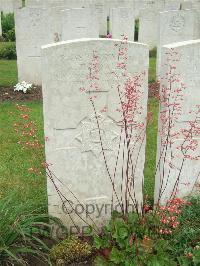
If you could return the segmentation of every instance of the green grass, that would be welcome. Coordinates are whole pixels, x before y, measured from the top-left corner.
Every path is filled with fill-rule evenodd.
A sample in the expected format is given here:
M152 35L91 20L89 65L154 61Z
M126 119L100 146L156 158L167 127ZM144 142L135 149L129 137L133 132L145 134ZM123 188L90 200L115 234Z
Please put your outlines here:
M0 50L8 46L10 46L10 44L14 44L16 42L0 42Z
M146 153L146 157L144 173L145 179L145 185L144 183L145 189L145 193L149 195L151 199L152 197L153 199L154 189L154 178L155 174L156 158L157 143L157 139L158 121L157 122L158 116L158 110L159 106L158 101L154 99L150 99L148 105L148 111L152 113L152 118L149 122L147 128L147 134Z
M17 81L17 64L16 60L0 60L0 87L8 87L16 85Z
M46 201L46 180L44 172L39 176L29 173L28 170L32 165L38 166L38 156L37 151L23 150L21 146L17 143L19 140L19 136L14 131L13 124L20 121L16 119L16 106L12 103L6 102L0 104L0 147L1 152L0 155L0 197L4 197L15 191L17 198L21 201L31 200L35 203L36 207L43 204L45 207ZM153 195L154 179L154 173L156 154L157 118L158 104L156 100L152 99L149 102L149 109L153 114L153 120L149 123L147 131L147 147L146 154L145 177L145 191L151 196ZM38 127L39 139L43 141L43 126L42 103L36 102L34 103L29 103L25 104L32 109L32 120L36 122Z
M38 176L29 172L28 169L33 165L36 167L38 167L39 160L37 160L38 154L34 151L26 150L22 150L22 147L17 143L19 140L19 136L14 132L13 124L19 122L20 119L16 120L16 108L14 104L8 102L0 104L0 151L1 149L0 158L1 163L0 166L0 196L1 198L9 195L14 192L15 198L21 202L30 200L34 203L36 208L42 206L47 206L46 201L46 180L44 172ZM36 121L38 127L39 139L43 141L43 128L42 111L42 107L41 103L27 103L26 105L32 109L32 113L31 117L33 121Z
M156 81L156 59L155 57L151 57L149 63L149 83L152 83Z
M0 87L8 87L16 85L17 81L17 61L15 60L0 60ZM11 44L11 42L0 42L0 50L7 46Z

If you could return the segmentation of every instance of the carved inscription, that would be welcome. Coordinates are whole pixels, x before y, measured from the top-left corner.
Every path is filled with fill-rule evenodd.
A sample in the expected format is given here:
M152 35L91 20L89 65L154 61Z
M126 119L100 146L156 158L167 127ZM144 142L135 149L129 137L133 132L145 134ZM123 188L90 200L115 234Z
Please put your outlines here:
M176 32L180 32L182 29L183 31L183 29L185 25L185 19L183 15L182 15L176 14L178 15L173 16L170 23L170 27L172 31Z

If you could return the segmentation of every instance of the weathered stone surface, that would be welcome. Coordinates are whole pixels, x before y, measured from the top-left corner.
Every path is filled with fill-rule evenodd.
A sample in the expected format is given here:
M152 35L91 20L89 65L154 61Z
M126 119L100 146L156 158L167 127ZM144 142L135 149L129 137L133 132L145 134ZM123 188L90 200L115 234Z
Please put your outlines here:
M0 36L2 36L2 30L1 17L1 11L0 13Z
M90 6L94 6L95 10L96 10L99 23L99 27L100 35L104 35L103 36L107 35L107 30L108 32L107 25L107 20L108 14L105 4L105 0L95 0L95 2L91 1L90 4Z
M74 8L76 9L63 10L62 13L62 40L70 40L84 38L98 38L99 36L99 24L97 19L97 15L94 8Z
M139 18L142 10L147 9L149 9L153 11L159 10L157 11L161 11L160 10L164 11L165 4L165 0L136 0L132 1L134 2L134 11L136 18Z
M167 11L176 10L180 10L181 6L181 0L166 0L165 3L165 10Z
M148 44L149 48L151 49L157 46L158 42L158 38L159 22L159 11L154 9L143 9L140 11L139 24L139 36L138 41L142 43Z
M198 0L192 0L193 8L195 8L200 9L200 1Z
M121 135L121 113L115 110L120 107L118 91L127 79L123 74L124 70L120 68L119 49L128 47L127 56L127 72L128 77L134 76L139 73L144 76L141 82L141 94L137 102L142 108L140 113L136 114L135 118L138 123L146 124L147 90L148 74L148 49L146 45L128 42L124 44L117 40L103 39L84 39L80 40L70 41L43 47L42 51L43 71L44 124L45 128L45 135L48 140L46 144L46 160L49 165L49 169L55 174L54 178L56 186L68 200L72 202L73 207L65 200L68 211L71 210L71 217L80 228L86 224L75 213L75 208L82 218L91 224L90 216L99 227L109 219L112 196L114 197L114 208L118 205L106 168L102 148L103 147L109 173L113 179L119 145L124 139L124 134ZM142 142L136 142L136 146L133 152L133 163L136 167L135 172L135 191L138 204L142 203L142 185L145 154L145 133ZM58 217L69 227L74 225L67 214L53 184L48 177L49 214ZM120 185L122 181L121 168L123 159L120 151L115 180L115 188L117 193L121 193ZM141 129L136 129L133 124L134 130L133 141L141 133ZM88 215L85 210L88 205L90 207ZM92 104L91 98L95 107L95 113ZM98 215L98 208L102 212Z
M198 22L197 14L195 10L182 10L176 11L172 10L174 11L161 12L159 18L159 31L157 57L157 75L159 75L160 71L161 64L160 60L161 56L161 47L164 45L176 42L198 39L198 34L196 30L197 20Z
M12 13L17 9L21 7L22 7L22 0L0 0L0 12L2 12L6 14L8 13Z
M17 63L18 65L18 78L20 82L25 80L25 81L33 83L37 85L41 85L41 46L43 45L61 41L62 27L62 17L60 8L51 8L47 9L43 8L22 8L24 9L17 10L15 14L16 32Z
M107 35L108 30L107 27L107 18L109 17L111 8L120 7L126 7L133 8L133 0L73 0L45 0L47 1L39 0L27 0L27 6L32 7L44 7L61 6L69 9L73 8L90 7L95 8L96 11L99 24L100 35L104 35L103 36Z
M112 36L112 38L117 39L123 39L123 35L127 37L129 41L134 41L135 25L134 9L124 7L121 8L112 8L110 14L110 32Z
M200 40L190 41L172 44L164 46L162 50L162 62L163 66L162 71L161 89L160 90L161 100L159 126L158 142L157 165L158 165L155 186L155 197L156 201L160 198L163 204L174 194L178 197L188 196L193 191L199 189L200 179L200 165L199 161L200 151L200 134L199 130L200 126L200 111L199 107L200 99Z
M80 0L74 0L76 1L70 0L37 0L27 0L26 2L26 6L29 7L41 7L45 8L52 7L57 7L62 6L68 8L79 8L84 7L85 2L87 2L88 1Z
M193 8L193 4L192 1L185 1L181 3L181 9L192 9Z
M42 7L61 6L65 9L79 8L88 7L93 8L96 10L97 18L99 23L99 27L100 35L106 35L107 33L107 18L108 14L107 9L105 5L105 0L74 0L76 1L70 0L55 0L57 1L51 0L45 0L47 1L39 0L27 0L27 6L32 7Z

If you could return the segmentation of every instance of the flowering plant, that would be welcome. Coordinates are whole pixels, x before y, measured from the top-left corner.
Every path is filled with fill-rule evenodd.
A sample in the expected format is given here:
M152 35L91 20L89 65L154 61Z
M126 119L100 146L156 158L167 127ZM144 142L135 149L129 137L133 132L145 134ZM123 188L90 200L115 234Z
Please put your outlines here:
M172 265L176 266L185 265L199 265L200 259L199 234L199 215L197 210L200 202L198 198L191 198L187 201L179 198L174 198L173 200L169 200L166 206L159 206L156 210L146 201L144 205L144 212L143 216L139 216L135 213L128 213L127 220L124 219L122 214L115 212L110 221L102 230L101 235L94 235L94 245L97 250L99 255L96 259L96 265L119 265L142 265L146 266L153 265Z
M23 91L23 93L25 93L29 92L32 88L33 85L24 81L20 83L15 84L17 85L15 86L14 87L14 91Z

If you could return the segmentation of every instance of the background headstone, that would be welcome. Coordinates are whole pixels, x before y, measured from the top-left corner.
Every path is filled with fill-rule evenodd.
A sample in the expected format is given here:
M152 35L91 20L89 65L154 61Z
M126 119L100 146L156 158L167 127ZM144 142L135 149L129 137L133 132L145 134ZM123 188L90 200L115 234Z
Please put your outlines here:
M192 9L193 8L193 4L192 1L185 1L181 3L181 9Z
M198 0L192 0L193 5L193 9L194 8L200 9L200 1Z
M27 0L27 6L32 7L50 7L61 6L65 9L80 8L87 7L94 8L96 11L97 16L99 24L100 35L107 35L107 19L108 13L105 4L105 0L58 0L45 0L47 1L39 0Z
M185 42L172 44L164 46L162 50L162 60L163 66L162 70L161 91L160 120L159 118L158 148L157 157L158 169L155 184L155 200L157 201L160 194L161 203L165 203L175 191L177 197L181 197L188 196L191 192L196 190L195 185L199 184L200 180L200 165L199 161L200 151L200 136L199 132L200 124L199 110L200 96L200 40L194 40ZM164 95L166 100L164 101Z
M1 16L1 11L0 13L0 36L2 36L2 29Z
M151 49L157 46L158 40L159 19L159 11L154 9L143 9L140 11L139 24L139 36L138 41L142 43L148 44L149 48Z
M161 10L163 9L164 11L165 0L133 0L134 10L134 11L136 18L139 18L141 11L141 10L146 9L150 9L155 11L156 10Z
M124 7L121 8L112 8L110 14L110 32L112 36L112 38L117 39L123 39L122 35L127 36L129 41L134 41L135 25L134 9Z
M161 55L161 47L164 45L172 43L190 40L198 39L198 34L196 30L197 22L198 21L197 14L194 10L184 10L174 11L175 10L171 11L161 12L159 18L159 32L157 54L157 74L158 76L160 72L161 62L160 63Z
M94 9L95 8L74 8L76 9L63 10L62 13L62 40L70 40L84 38L98 38L99 36L99 24L97 19L97 15Z
M95 0L95 2L91 2L91 4L89 5L93 6L93 4L97 13L99 23L99 27L100 35L105 36L106 36L108 31L107 26L107 20L108 16L105 4L105 0Z
M168 11L176 10L180 10L181 6L181 1L179 0L165 0L165 10Z
M6 14L8 13L12 13L17 9L22 7L22 0L0 0L0 12L2 12Z
M43 8L24 8L16 11L15 15L16 43L17 54L18 76L19 82L25 81L33 83L37 85L41 85L41 46L47 44L57 42L62 40L61 34L62 32L62 17L61 12L59 8L51 8L47 9Z
M26 6L29 7L47 7L45 8L52 7L57 7L62 6L68 8L79 8L84 7L84 4L88 1L80 0L47 0L27 0L27 2Z
M91 223L85 211L86 205L94 206L95 210L91 215L99 227L110 218L110 208L105 212L105 205L110 206L112 195L114 196L114 204L116 208L116 199L112 192L112 186L106 170L100 143L99 132L92 105L89 99L91 97L96 98L94 101L107 162L109 170L113 176L120 139L121 128L118 123L121 117L120 113L115 110L119 107L119 97L117 93L118 85L122 87L126 78L122 75L118 80L115 74L120 75L118 60L119 49L121 41L106 39L84 39L80 40L69 41L43 47L42 51L43 71L43 90L45 135L49 140L46 144L46 160L49 164L49 168L61 182L55 179L56 185L72 204L75 209L81 201L83 211L79 213L81 217ZM148 49L146 45L129 42L124 46L128 48L127 57L127 70L129 77L141 73L148 72ZM54 216L59 217L68 228L72 223L66 211L63 213L63 204L58 195L52 182L48 178L48 189L49 213ZM133 158L137 157L139 149L139 163L136 169L135 189L137 201L140 207L142 200L142 185L145 154L145 139L142 145L137 143ZM145 74L140 88L142 95L139 101L143 109L137 117L139 123L146 123L147 89L148 78ZM119 169L117 168L115 180L115 188L117 192L121 191L121 164L123 160L120 154L119 163ZM71 215L78 226L85 226L84 222L72 211ZM103 208L102 213L98 216L96 205ZM78 202L69 191L73 192L79 200ZM142 131L138 129L134 132L135 136ZM94 82L92 87L89 76ZM67 207L71 210L70 205L66 202Z

